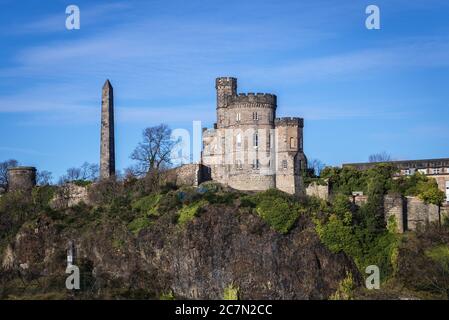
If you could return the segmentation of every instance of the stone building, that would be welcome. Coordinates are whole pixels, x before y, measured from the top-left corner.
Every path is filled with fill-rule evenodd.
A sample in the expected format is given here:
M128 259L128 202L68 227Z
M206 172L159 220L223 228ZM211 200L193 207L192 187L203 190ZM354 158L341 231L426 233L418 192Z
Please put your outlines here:
M37 171L35 167L13 167L8 169L8 191L21 191L30 192L36 184L36 171Z
M202 164L207 170L210 177L214 180L239 190L265 190L271 188L277 188L288 193L298 195L304 192L302 185L302 177L301 173L307 166L307 160L303 150L303 130L304 122L302 118L276 118L277 98L274 94L256 93L237 93L237 79L230 77L216 78L217 106L216 104L217 120L212 129L203 129L203 150L201 160Z
M398 168L398 174L403 176L412 175L417 172L421 173L429 177L433 178L437 181L439 189L446 193L446 201L449 205L449 158L443 158L441 159L411 160L401 161L392 161L386 162L392 164ZM351 166L359 170L365 170L374 166L379 163L374 162L372 163L353 163L343 164L343 167Z

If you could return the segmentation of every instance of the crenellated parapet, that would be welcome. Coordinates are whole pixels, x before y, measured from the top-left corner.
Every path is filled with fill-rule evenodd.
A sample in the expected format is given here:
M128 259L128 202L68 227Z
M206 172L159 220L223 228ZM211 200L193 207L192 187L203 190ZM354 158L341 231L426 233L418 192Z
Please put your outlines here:
M275 107L276 107L277 103L277 99L276 95L272 94L264 93L246 93L248 94L242 93L237 94L239 95L228 97L228 104L231 105L269 105Z
M303 118L295 117L283 117L279 118L276 118L275 121L275 126L296 126L302 128L304 127L304 120Z

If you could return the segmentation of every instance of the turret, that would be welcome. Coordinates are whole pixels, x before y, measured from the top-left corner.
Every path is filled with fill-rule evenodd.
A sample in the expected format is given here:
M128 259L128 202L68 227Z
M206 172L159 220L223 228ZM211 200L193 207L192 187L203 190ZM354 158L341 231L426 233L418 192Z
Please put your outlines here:
M224 110L228 104L229 97L236 96L237 92L237 79L230 77L221 77L216 79L217 104L217 127L220 128L224 126L224 121L225 115Z

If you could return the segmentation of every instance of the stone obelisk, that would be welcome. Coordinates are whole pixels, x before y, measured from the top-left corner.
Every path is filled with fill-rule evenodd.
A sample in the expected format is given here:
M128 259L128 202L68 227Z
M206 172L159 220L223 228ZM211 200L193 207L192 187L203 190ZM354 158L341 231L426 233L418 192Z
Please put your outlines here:
M113 89L109 80L106 80L102 90L102 99L101 122L101 136L100 159L100 179L107 179L115 175L115 158L114 125L114 116Z

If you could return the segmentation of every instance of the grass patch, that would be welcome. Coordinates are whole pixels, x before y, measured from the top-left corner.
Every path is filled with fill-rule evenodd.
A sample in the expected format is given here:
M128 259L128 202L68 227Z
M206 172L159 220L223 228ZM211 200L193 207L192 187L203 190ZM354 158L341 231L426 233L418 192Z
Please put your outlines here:
M198 214L201 209L206 203L203 199L202 201L196 202L189 205L185 205L178 211L179 215L178 222L179 225L184 225L190 221Z
M239 288L233 284L231 284L224 288L223 299L226 300L239 300Z

